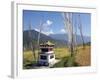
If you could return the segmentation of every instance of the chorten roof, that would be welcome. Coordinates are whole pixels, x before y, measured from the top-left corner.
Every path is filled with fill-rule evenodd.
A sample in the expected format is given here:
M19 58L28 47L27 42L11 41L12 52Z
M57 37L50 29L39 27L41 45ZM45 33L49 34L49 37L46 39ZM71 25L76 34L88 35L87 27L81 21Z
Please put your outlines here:
M49 41L46 42L39 45L42 46L47 46L45 45L50 46L54 46L54 44Z

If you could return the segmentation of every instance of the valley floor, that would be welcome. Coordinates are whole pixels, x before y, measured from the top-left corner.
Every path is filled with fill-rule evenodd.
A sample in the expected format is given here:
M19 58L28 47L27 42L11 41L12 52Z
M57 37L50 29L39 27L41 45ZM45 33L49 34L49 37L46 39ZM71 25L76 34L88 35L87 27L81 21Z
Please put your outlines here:
M91 46L85 46L84 50L82 46L79 47L77 47L77 53L72 57L70 57L70 52L69 54L68 48L64 47L65 48L55 48L54 50L56 58L57 59L61 61L59 62L53 66L56 67L65 67L80 66L90 66L91 64ZM32 51L24 51L23 56L23 68L26 69L30 69L33 67L30 67L34 64L36 64L36 62L32 53ZM38 53L36 49L35 53L36 53L36 58L38 58L38 54L37 53Z

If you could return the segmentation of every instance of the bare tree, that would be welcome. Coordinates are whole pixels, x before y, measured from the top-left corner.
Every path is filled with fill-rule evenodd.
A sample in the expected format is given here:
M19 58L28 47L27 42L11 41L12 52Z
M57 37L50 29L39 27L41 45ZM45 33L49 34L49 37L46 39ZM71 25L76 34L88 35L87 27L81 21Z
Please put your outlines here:
M84 49L85 47L83 35L82 28L82 24L81 20L80 15L78 15L79 19L79 27L78 27L80 31L82 41L83 47Z
M66 13L62 13L64 21L66 32L67 30L68 36L68 43L69 49L71 53L71 57L73 55L74 51L74 45L73 32L73 19L72 21L73 16L72 13L68 12Z
M39 52L40 46L39 48L40 44L40 37L42 29L42 24L40 20L39 29L37 42L38 54L38 60L39 58Z
M32 23L30 21L29 30L29 44L33 54L35 60L36 60L35 49L33 42L32 35Z
M77 18L75 16L75 20L73 24L74 30L74 36L73 34L74 42L74 52L77 53Z

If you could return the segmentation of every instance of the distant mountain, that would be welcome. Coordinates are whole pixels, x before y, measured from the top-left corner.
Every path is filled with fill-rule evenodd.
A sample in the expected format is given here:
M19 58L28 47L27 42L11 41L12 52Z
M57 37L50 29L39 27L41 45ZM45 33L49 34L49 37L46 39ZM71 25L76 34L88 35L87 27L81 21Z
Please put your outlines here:
M23 46L27 48L29 48L30 43L31 39L33 43L35 47L37 46L38 34L40 33L38 31L32 30L30 31L31 33L31 35L29 36L29 30L25 30L24 32L23 30ZM62 39L63 40L57 39L55 39L50 36L48 36L44 34L41 33L40 36L40 43L48 41L50 41L55 44L55 47L59 47L66 46L67 42L66 41ZM31 38L30 37L31 36Z
M63 40L67 41L68 39L68 38L67 34L52 34L48 36L52 37L51 38L59 40Z
M66 34L53 34L48 36L44 34L41 33L40 36L40 43L47 42L45 41L50 41L55 44L55 47L62 47L67 46L68 39L68 35ZM34 30L32 30L30 31L31 33L30 37L31 35L31 40L29 36L29 30L25 30L27 31L23 31L23 45L25 48L29 48L30 42L32 40L34 46L37 47L37 43L38 37L39 32ZM85 36L83 37L84 39L85 44L92 42L91 41L90 37ZM77 42L78 46L80 44L82 44L82 40L80 35L75 36L77 37Z
M51 34L50 37L54 39L61 40L68 41L68 35L66 34ZM77 44L82 44L82 39L80 35L76 35ZM91 38L87 36L83 36L84 40L84 43L87 43L91 42Z
M38 33L40 33L34 30L28 31L30 30L27 30L23 32L23 44L25 45L29 45L29 44L31 40L35 43L33 44L37 44L38 37ZM46 41L50 40L50 41L54 40L52 38L41 33L40 36L40 42ZM28 32L31 32L31 35L29 35L30 33Z

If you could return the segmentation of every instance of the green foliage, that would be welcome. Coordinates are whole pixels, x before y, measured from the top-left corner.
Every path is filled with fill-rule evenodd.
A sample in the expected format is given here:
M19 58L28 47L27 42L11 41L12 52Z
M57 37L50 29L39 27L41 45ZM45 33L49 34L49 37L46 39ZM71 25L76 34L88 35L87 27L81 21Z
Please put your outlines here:
M66 56L68 57L63 57L60 62L56 63L53 67L68 67L79 66L79 64L75 62L75 57L73 56Z
M58 59L63 59L61 58L66 57L70 55L70 54L67 47L59 48L60 47L56 48L55 47L54 52L57 60Z
M32 69L33 64L36 64L36 61L27 61L24 63L23 61L24 65L23 63L23 69Z
M23 58L24 56L23 61L23 68L26 69L31 69L34 64L36 64L36 60L34 58L32 51L28 50L30 51L24 51L23 55L24 53ZM37 50L35 51L36 57L37 58L38 57Z

